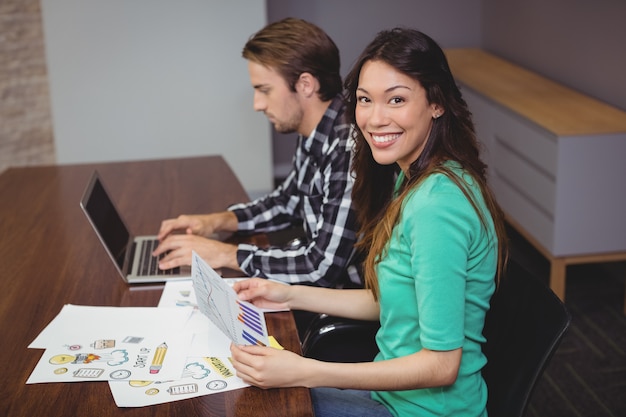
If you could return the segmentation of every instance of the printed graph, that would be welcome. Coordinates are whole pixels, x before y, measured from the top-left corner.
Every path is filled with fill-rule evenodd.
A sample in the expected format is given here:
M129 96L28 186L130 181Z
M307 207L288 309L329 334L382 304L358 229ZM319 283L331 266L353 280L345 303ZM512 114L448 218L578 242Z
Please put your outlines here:
M270 346L264 317L262 312L252 304L244 301L239 301L236 293L211 267L193 251L192 260L192 278L198 306L202 312L206 316L236 344L250 344L264 346Z
M266 344L259 340L257 337L264 337L265 332L262 315L258 311L254 310L248 305L246 305L238 301L237 303L239 307L239 313L237 316L237 320L245 326L242 330L242 337L251 344L265 346ZM245 329L252 330L249 332Z

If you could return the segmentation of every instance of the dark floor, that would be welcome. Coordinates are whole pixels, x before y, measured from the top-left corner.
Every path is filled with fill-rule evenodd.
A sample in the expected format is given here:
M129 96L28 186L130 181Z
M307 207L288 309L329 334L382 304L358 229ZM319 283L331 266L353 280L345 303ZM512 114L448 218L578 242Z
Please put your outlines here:
M580 265L569 266L567 270L566 293L566 305L572 317L571 325L536 388L526 413L527 417L540 416L621 417L626 415L626 317L623 313L626 262ZM547 283L550 263L518 235L511 231L512 256L519 260Z

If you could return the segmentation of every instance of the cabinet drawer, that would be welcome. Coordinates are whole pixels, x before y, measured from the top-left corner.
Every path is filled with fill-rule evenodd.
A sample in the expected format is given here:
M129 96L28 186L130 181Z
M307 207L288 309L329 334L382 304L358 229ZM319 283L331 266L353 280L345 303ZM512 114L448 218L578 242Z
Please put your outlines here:
M509 148L537 170L542 171L544 175L555 179L557 170L557 158L558 148L557 139L554 135L543 129L522 118L512 114L498 106L494 106L492 118L492 133L503 146Z
M554 217L556 189L555 178L543 168L538 166L524 154L509 146L508 142L504 138L496 136L493 141L493 145L492 177L497 178L504 183L522 198L528 201L532 205L549 217Z
M490 182L498 181L501 188L504 183L509 191L517 194L516 200L522 199L549 218L554 216L555 206L557 159L557 140L553 135L525 120L469 89L464 89L464 96L473 115L478 138L485 147L484 158L489 166Z
M548 214L531 200L527 198L515 189L498 177L494 177L492 183L492 188L501 207L506 213L514 219L531 235L546 248L552 248L554 241L554 218Z

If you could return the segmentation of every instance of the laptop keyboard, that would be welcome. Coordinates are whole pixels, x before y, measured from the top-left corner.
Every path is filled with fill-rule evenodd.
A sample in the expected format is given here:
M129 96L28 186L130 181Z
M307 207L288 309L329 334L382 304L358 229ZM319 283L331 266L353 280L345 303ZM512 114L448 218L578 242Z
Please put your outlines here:
M166 270L162 270L158 268L158 261L167 254L162 254L157 257L151 255L160 242L156 239L153 240L146 240L142 242L140 265L137 273L142 276L155 275L174 275L180 273L180 268L178 267Z

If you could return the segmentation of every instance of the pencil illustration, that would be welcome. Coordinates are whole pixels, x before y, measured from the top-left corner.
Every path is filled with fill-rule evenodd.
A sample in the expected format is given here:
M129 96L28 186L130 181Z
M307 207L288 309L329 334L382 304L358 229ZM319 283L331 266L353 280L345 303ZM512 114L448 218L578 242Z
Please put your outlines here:
M165 355L167 351L167 345L164 341L163 343L159 345L156 349L150 368L150 374L156 374L161 370Z

